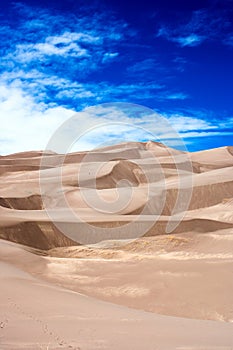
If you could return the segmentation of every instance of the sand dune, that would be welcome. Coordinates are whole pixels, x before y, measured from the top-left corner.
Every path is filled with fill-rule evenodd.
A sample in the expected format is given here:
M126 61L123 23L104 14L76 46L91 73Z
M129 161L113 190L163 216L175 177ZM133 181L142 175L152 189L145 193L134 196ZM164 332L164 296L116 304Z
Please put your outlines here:
M44 152L38 151L26 152L0 157L0 277L1 281L0 302L0 349L152 349L214 349L231 349L233 345L233 281L232 277L233 257L233 146L192 153L181 152L167 147L160 143L150 142L144 143L128 142L91 151L60 155L50 151ZM168 226L173 228L168 235Z

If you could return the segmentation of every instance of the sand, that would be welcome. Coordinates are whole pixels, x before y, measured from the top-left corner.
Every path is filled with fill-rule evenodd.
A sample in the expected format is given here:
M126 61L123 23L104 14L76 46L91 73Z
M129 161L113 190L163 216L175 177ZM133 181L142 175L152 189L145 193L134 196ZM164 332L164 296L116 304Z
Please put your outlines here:
M52 152L26 152L0 157L0 272L1 285L0 294L0 349L129 349L230 350L233 346L233 148L228 147L192 153L183 153L153 142L141 143L132 142L108 147L89 152L72 153L64 157ZM172 230L168 233L167 228L170 223Z

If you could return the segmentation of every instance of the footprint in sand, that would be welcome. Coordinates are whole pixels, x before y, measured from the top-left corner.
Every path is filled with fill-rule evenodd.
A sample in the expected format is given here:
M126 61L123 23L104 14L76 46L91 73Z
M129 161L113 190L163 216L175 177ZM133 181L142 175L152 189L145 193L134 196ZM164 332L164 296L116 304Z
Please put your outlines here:
M8 319L3 320L5 321L0 321L0 329L4 329L7 325L8 323Z
M63 340L52 331L49 329L48 325L43 322L43 321L32 315L27 313L26 311L21 308L18 304L14 302L9 298L8 299L8 300L12 307L14 307L19 313L24 315L38 323L39 323L42 328L44 333L49 334L49 336L53 338L54 340L58 342L59 346L68 346L70 350L71 349L78 350L81 348L75 348L71 345L68 345L66 341ZM4 328L5 326L8 322L8 319L7 322L0 322L0 328Z

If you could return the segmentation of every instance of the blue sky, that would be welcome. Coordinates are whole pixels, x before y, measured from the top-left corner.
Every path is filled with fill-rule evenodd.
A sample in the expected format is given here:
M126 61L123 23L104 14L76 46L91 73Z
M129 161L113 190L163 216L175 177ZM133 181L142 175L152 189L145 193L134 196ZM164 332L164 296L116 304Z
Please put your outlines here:
M233 68L233 0L171 1L166 0L150 1L78 1L72 0L42 1L30 0L1 3L0 24L1 39L0 44L1 55L0 78L0 154L4 154L33 149L43 149L51 136L59 126L75 113L97 104L117 102L126 102L143 105L150 108L167 119L183 140L190 151L233 144L233 107L232 100ZM81 145L83 149L97 145L90 141ZM113 112L112 121L117 121L117 114Z

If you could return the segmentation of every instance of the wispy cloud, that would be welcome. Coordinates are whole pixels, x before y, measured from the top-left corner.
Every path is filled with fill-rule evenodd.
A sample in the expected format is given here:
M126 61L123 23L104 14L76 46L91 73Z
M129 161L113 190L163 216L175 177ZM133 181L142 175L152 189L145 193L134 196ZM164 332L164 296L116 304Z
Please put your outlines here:
M80 17L69 13L64 15L41 8L33 8L16 2L15 9L16 21L8 23L3 21L1 29L5 34L1 36L0 50L1 54L0 83L20 89L31 95L38 103L52 103L69 106L71 101L83 100L79 107L80 108L86 103L96 103L95 98L103 97L103 92L98 90L99 83L87 82L87 77L94 72L103 70L104 66L118 57L117 47L119 42L126 40L128 34L126 22L116 19L113 15L99 12L91 16L91 21L87 12L80 11ZM103 81L103 85L109 85Z
M194 33L190 33L185 35L181 35L183 34L177 32L177 30L172 31L165 27L161 27L158 32L157 35L159 37L163 37L170 41L174 42L178 44L182 47L189 46L196 46L203 42L205 39L206 41L206 37L202 35L202 36L199 35Z
M143 74L151 72L156 69L156 70L161 69L161 65L156 59L152 58L148 58L137 62L133 64L128 67L127 71L132 74Z
M160 71L164 68L153 58L149 58L130 65L127 72L135 76L129 84L129 75L124 81L112 83L104 79L102 74L100 81L90 81L89 76L94 73L99 74L114 61L121 60L121 45L126 45L129 37L135 35L125 22L117 19L109 13L96 13L90 20L86 12L78 17L69 14L65 16L42 9L35 9L22 4L15 4L18 14L17 21L6 28L6 24L3 26L8 34L6 46L4 35L0 47L2 51L2 70L0 70L0 82L13 86L31 94L38 103L59 104L67 107L74 106L81 110L85 105L95 104L101 102L130 99L136 102L149 99L183 99L186 94L178 94L173 96L161 82L150 79L151 71L155 68ZM165 91L161 95L160 91Z
M34 8L21 4L15 4L15 15L18 21L3 24L2 29L6 34L2 39L1 46L4 48L6 64L10 57L14 63L27 63L33 60L42 58L46 61L50 56L57 56L64 61L70 57L78 58L89 57L89 61L85 63L91 69L92 65L90 65L91 60L95 62L101 62L106 54L110 55L115 52L116 43L124 39L128 34L126 23L115 18L110 13L108 17L105 13L99 12L91 16L91 22L87 13L83 14L81 10L79 17L69 13L63 15L40 8ZM8 46L4 44L8 43Z
M117 55L115 49L116 43L123 40L125 28L126 24L111 18L107 19L100 15L95 17L93 28L89 26L88 16L84 18L74 18L70 15L64 16L53 14L45 10L37 10L28 8L21 5L20 10L27 13L15 27L8 27L8 34L10 34L7 39L8 45L4 45L4 36L1 44L5 52L2 56L2 61L6 68L9 63L14 66L20 66L25 69L30 68L30 64L37 62L37 67L42 70L46 64L51 66L50 69L56 69L58 64L62 67L68 60L72 63L70 69L75 70L87 74L89 73L108 58L111 58ZM109 30L105 31L107 25L109 25ZM7 29L3 27L4 32Z
M203 119L192 116L185 115L179 114L173 114L169 116L168 115L169 120L176 130L181 133L184 133L196 130L200 130L201 131L205 130L216 129L218 126L208 121L203 118Z
M83 135L75 145L73 150L84 149L87 145L91 148L99 147L103 145L126 141L134 141L149 140L160 141L172 147L179 147L184 150L183 138L190 143L195 142L196 138L200 137L221 135L221 131L218 124L213 124L202 119L196 118L192 116L175 114L174 115L166 116L154 112L141 106L123 104L119 106L119 104L106 104L84 109L77 117L77 120L82 122L85 131ZM71 133L75 133L76 125L76 117L71 121Z
M195 142L195 138L206 136L222 135L226 134L226 130L221 131L221 128L226 127L226 123L217 121L213 122L209 122L200 117L196 117L191 115L175 114L165 115L145 110L139 106L138 113L134 113L134 109L129 107L123 110L116 105L102 105L89 108L84 108L77 116L71 131L72 135L77 131L80 131L80 126L84 127L88 130L75 146L75 150L85 150L113 142L127 141L139 141L148 139L152 139L164 142L171 146L178 146L174 142L178 141L181 145L183 139L190 143ZM2 85L0 89L0 109L1 141L0 154L7 154L25 150L40 149L44 149L49 141L55 130L64 122L75 114L75 110L54 105L35 102L34 98L17 87L12 87ZM91 127L93 124L98 126L93 131ZM230 125L228 122L228 127L233 126L233 118ZM99 124L105 125L99 128ZM11 115L10 119L5 117ZM26 124L26 128L21 127Z
M176 26L171 25L161 25L157 33L157 37L161 37L166 39L177 44L182 47L194 47L199 45L203 43L204 41L209 40L216 38L219 38L230 25L229 20L225 17L223 12L221 17L218 13L212 12L205 9L193 11L192 16L185 24L183 20Z
M233 47L233 33L231 33L227 36L226 37L223 42L224 42L224 44L228 46Z
M82 82L74 81L66 77L44 73L35 69L27 72L20 70L16 70L12 72L5 72L0 77L0 83L6 86L14 88L18 88L27 93L32 95L33 99L39 103L42 101L48 104L52 103L59 104L64 104L64 100L69 108L69 99L71 99L74 106L78 101L78 110L89 104L93 105L97 103L113 101L128 101L129 96L133 96L133 100L137 101L157 98L158 99L183 98L182 94L176 96L162 95L162 91L164 86L154 82L143 82L131 83L113 84L103 81L99 83L89 82Z
M186 94L181 92L163 92L159 94L158 97L163 100L184 100L190 97Z
M117 18L110 12L100 11L92 12L81 8L78 14L53 12L48 9L36 8L15 2L13 10L14 22L2 18L0 49L1 58L0 75L0 118L1 128L0 135L1 143L0 154L32 149L43 149L54 130L76 111L84 110L88 106L106 102L128 101L140 104L173 106L171 105L185 104L185 100L193 98L176 85L167 85L172 76L183 71L187 61L179 52L162 58L148 43L137 40L136 32L124 21ZM216 35L220 20L211 18L209 22L205 11L196 11L189 20L176 28L162 24L158 33L159 36L171 41L182 47L195 46ZM184 113L171 113L165 116L181 135L186 138L200 136L217 132L217 128L224 128L220 120L208 122L209 116L194 113L184 110ZM109 121L122 121L159 131L153 118L145 125L141 118L130 118L111 109L105 119ZM108 133L117 135L139 138L139 134L125 129L108 128ZM92 145L91 138L85 144L84 140L81 148ZM109 141L106 131L103 135L103 142ZM94 112L93 118L100 118Z
M184 72L185 70L186 64L187 66L187 61L184 57L178 56L174 58L173 61L173 62L175 65L176 70L180 72Z
M195 34L190 34L190 35L183 37L174 38L174 42L175 41L180 44L180 46L184 47L187 46L196 46L198 45L206 39L206 37Z
M97 11L89 17L87 8L77 16L69 13L64 16L60 13L52 12L47 9L35 8L17 2L14 8L17 20L11 23L4 22L1 28L7 36L2 35L0 46L1 56L0 83L18 88L33 97L36 102L50 105L61 105L68 108L73 107L80 109L87 105L118 100L124 101L128 100L139 103L149 100L157 101L168 100L184 100L188 96L183 92L172 92L164 83L167 68L154 57L138 60L129 61L120 80L117 76L115 83L109 78L109 71L105 76L104 71L114 63L122 64L122 60L127 61L127 53L124 48L129 44L134 45L135 33L125 21L117 19L112 13ZM153 74L160 72L160 79ZM93 74L99 77L93 80Z
M102 61L104 63L110 61L111 61L120 55L119 54L118 52L108 52L104 54Z
M0 90L0 113L1 135L0 154L8 154L22 150L39 149L44 149L51 135L65 120L73 115L75 111L66 109L62 107L54 106L50 107L42 103L35 103L32 97L24 92L19 88L1 85Z

